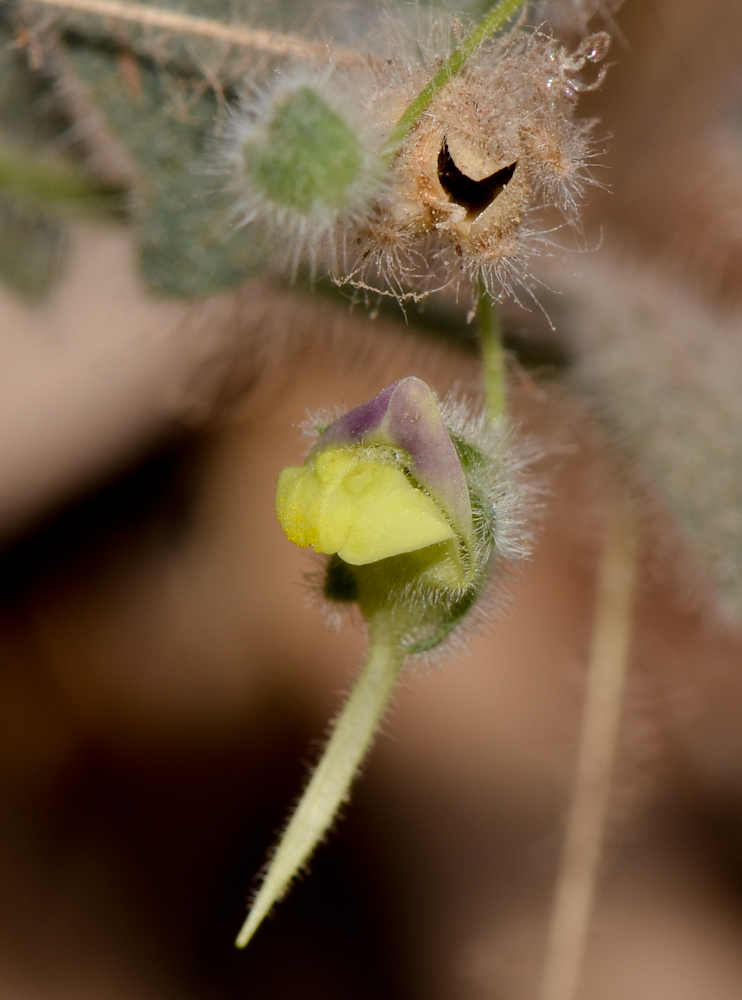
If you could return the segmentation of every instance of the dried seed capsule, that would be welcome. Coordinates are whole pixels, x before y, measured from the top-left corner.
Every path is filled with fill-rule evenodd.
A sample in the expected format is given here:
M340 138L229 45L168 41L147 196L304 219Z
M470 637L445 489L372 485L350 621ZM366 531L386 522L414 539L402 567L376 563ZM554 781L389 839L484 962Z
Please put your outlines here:
M529 257L549 244L550 226L538 217L542 208L555 207L572 223L589 177L587 165L591 155L590 124L574 119L576 92L596 87L602 79L602 70L592 82L581 81L579 72L604 58L610 41L604 32L588 37L573 54L543 33L522 31L492 39L436 95L403 144L390 170L390 183L358 240L361 251L354 272L339 280L364 287L386 281L394 294L415 296L463 276L482 280L495 297L524 281ZM398 86L386 89L372 107L381 127L391 129L403 97ZM419 73L410 71L407 87L410 99L418 85Z

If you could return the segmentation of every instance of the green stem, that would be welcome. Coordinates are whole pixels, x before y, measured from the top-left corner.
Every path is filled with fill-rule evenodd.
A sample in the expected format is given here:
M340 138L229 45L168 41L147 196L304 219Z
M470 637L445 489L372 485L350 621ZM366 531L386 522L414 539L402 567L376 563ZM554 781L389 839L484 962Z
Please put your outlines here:
M489 418L494 420L504 416L506 411L506 371L505 356L498 313L491 295L480 280L479 291L478 314L480 339L484 373L485 395L485 409Z
M418 121L433 99L452 77L457 74L480 45L506 22L523 4L526 0L500 0L473 31L466 37L460 47L453 52L430 81L419 93L408 106L400 118L385 145L383 154L388 161L392 160L409 133Z
M337 720L324 753L279 843L251 909L236 941L237 947L245 947L274 904L282 897L292 880L304 866L333 821L367 752L403 665L404 653L396 637L388 630L381 627L374 628L372 623L367 662Z
M102 188L63 163L38 158L7 146L0 146L0 193L23 200L37 207L53 209L67 214L92 215L96 216L121 214L124 202L121 192Z

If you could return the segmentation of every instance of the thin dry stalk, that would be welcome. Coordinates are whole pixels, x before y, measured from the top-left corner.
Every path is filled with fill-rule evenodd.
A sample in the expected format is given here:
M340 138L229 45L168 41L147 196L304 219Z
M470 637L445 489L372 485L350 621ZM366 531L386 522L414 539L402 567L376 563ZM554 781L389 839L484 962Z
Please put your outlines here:
M629 662L639 546L637 527L633 510L625 498L621 497L612 511L599 573L596 612L575 782L550 926L546 960L540 1000L574 1000L579 984L596 887L613 767L616 753L626 676Z
M252 28L246 25L221 22L203 17L123 0L32 0L32 2L66 11L73 11L126 21L147 28L161 28L178 34L220 41L232 46L251 48L276 55L306 58L328 58L329 47L323 43L310 41L293 35ZM359 61L360 55L352 50L332 47L332 56L337 63L350 63Z

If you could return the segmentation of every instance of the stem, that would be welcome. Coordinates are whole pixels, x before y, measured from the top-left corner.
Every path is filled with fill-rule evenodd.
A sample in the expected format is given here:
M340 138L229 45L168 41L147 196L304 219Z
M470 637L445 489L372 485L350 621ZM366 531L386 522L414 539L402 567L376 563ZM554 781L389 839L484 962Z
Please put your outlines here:
M525 0L500 0L464 40L460 47L453 52L430 81L411 102L401 116L385 145L383 154L388 161L392 160L409 133L418 121L433 99L448 82L454 76L461 70L470 57L483 42L502 26L523 4Z
M177 33L220 41L236 46L254 48L275 54L327 59L328 47L322 43L314 43L296 36L260 29L253 29L245 25L225 23L200 16L187 14L125 0L34 0L34 2L68 11L77 11L134 23L144 27L163 28ZM345 49L333 49L333 56L339 61L357 62L360 58L358 54Z
M404 654L400 644L390 631L372 628L367 662L336 722L325 751L279 843L251 909L236 941L237 947L245 947L276 901L280 899L297 873L302 869L331 824L371 743L403 664Z
M485 390L485 410L489 418L493 420L503 417L506 411L506 377L505 354L503 346L498 312L494 300L480 279L479 288L478 315Z
M125 203L122 191L107 189L95 184L64 163L27 155L19 150L8 147L0 149L0 194L6 194L30 203L37 207L54 209L71 214L85 214L93 216L111 216L122 215Z
M253 48L279 55L292 55L305 58L327 58L329 51L325 44L312 42L300 37L236 24L232 24L125 0L33 0L33 2L67 11L76 11L127 21L145 27L161 28L182 34L222 41L230 45ZM383 156L389 163L394 158L404 140L438 92L457 74L480 45L506 22L523 4L526 0L500 0L464 40L402 114L383 149ZM332 56L335 62L352 64L363 60L360 54L347 48L333 47Z
M638 533L633 511L625 498L620 498L611 516L599 574L596 612L577 765L577 771L551 920L541 1000L573 1000L579 983L590 917L594 899L613 768L616 752L626 674L629 661L638 558Z

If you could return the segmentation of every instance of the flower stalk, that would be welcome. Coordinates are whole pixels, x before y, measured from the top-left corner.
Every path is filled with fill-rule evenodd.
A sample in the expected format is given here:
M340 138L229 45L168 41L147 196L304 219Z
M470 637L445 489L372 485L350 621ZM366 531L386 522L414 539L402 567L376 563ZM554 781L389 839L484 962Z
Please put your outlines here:
M331 825L371 744L403 665L404 651L399 637L381 615L369 625L370 639L367 661L336 722L325 750L271 860L268 872L256 896L249 914L236 940L237 947L245 947L275 903L280 899L297 873L303 868Z
M485 392L485 411L490 420L496 420L505 416L507 403L506 399L507 377L504 346L502 340L502 331L496 303L480 277L479 284L478 317Z
M113 218L124 215L125 199L122 192L97 183L63 161L47 157L37 157L8 144L0 148L0 192L23 203L39 208L50 209L63 215Z

